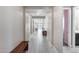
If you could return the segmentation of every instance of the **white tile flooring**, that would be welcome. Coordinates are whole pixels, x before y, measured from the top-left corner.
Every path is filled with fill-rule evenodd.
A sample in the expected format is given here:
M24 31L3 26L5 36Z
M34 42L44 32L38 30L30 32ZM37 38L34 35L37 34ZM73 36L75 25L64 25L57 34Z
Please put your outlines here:
M66 53L79 53L79 46L72 48L64 46L63 48L63 52Z
M56 53L57 52L55 48L52 46L48 40L48 39L45 38L47 37L43 37L42 34L42 30L40 28L38 31L31 35L30 39L29 40L29 47L27 52L25 53Z
M45 37L42 36L42 30L38 30L38 31L32 34L29 39L29 47L27 52L25 53L57 53L56 48L55 50L54 46L51 45L53 44L50 44L49 40ZM63 53L79 53L79 47L72 48L64 46L63 49Z

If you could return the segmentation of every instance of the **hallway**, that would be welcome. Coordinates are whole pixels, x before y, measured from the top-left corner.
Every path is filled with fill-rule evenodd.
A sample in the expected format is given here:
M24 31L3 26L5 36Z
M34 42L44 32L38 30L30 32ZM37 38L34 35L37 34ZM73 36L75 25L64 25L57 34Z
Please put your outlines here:
M51 46L51 45L47 38L42 36L42 29L38 29L38 31L32 34L30 38L28 51L26 52L31 53L53 53L57 52L55 48Z
M17 51L14 53L18 52L19 53L24 53L26 49L27 50L29 50L25 53L49 53L62 52L62 46L63 48L62 42L62 38L63 34L62 29L63 31L62 27L63 29L62 24L62 11L63 11L62 7L46 6L32 6L34 7L30 6L24 6L26 7L22 6L12 7L8 6L10 7L0 7L0 40L1 38L0 43L0 53L9 53L13 51ZM42 34L42 29L46 34L47 32L47 37L43 37ZM25 44L25 46L23 42L27 43ZM39 27L40 29L37 28Z

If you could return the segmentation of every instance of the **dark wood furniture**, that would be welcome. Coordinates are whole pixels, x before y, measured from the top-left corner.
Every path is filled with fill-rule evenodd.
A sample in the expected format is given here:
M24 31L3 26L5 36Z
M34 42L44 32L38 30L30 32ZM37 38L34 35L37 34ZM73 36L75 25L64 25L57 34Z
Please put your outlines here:
M23 53L27 51L28 49L28 41L22 41L18 46L11 51L11 53Z

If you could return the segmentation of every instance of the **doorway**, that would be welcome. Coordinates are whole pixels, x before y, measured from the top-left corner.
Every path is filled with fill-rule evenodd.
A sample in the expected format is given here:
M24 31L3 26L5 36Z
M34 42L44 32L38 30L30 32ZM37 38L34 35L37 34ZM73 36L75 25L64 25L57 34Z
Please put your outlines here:
M53 33L52 28L52 22L53 24L52 19L52 8L50 7L43 7L45 6L41 7L43 6L36 7L38 6L31 7L33 6L28 7L28 5L25 10L25 13L26 17L25 15L26 19L25 20L27 21L25 27L30 29L25 29L26 39L25 37L26 41L28 38L29 44L29 51L27 52L50 52L51 51L52 41L52 31ZM43 33L43 31L47 31L46 32L44 32L44 34L47 32L47 34L46 36L43 36L42 32Z
M39 30L37 29L41 29L43 32L44 30L47 31L47 40L48 38L51 42L52 40L52 34L51 36L52 32L52 8L50 7L46 7L38 6L40 7L33 6L35 7L30 6L29 8L28 5L25 9L25 19L26 21L25 24L26 22L25 27L26 27L25 32L25 36L26 38L24 39L28 40L31 35L35 32Z
M32 29L33 33L39 30L43 31L43 29L45 29L44 23L45 21L45 16L32 16L32 20L33 24L32 23L33 28L32 26L33 31Z
M71 47L71 7L64 7L63 12L63 46L70 47Z

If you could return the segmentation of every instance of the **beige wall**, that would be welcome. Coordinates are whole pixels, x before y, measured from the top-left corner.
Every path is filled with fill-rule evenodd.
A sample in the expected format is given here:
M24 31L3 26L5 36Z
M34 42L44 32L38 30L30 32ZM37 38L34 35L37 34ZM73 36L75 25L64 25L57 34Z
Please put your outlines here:
M22 41L23 41L24 37L23 39L23 8L21 7L0 7L0 52L9 52L14 48Z
M63 50L62 46L63 48L63 20L62 22L63 11L62 7L54 7L53 12L53 21L54 25L53 30L54 28L53 33L53 43L56 48L58 52L62 52Z

